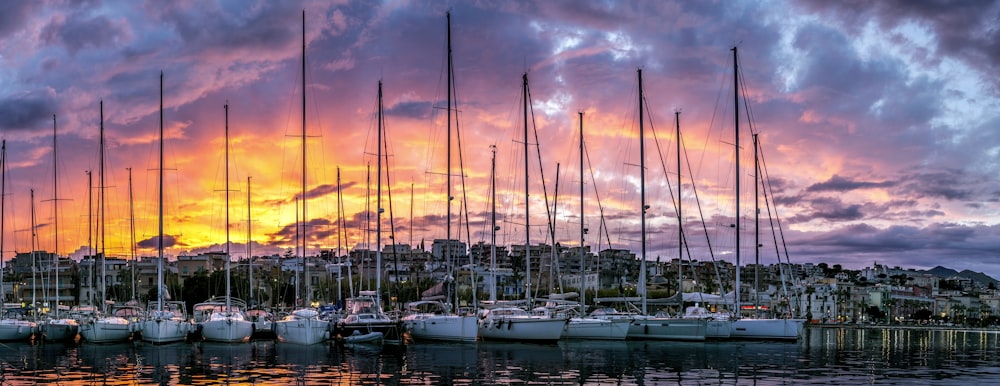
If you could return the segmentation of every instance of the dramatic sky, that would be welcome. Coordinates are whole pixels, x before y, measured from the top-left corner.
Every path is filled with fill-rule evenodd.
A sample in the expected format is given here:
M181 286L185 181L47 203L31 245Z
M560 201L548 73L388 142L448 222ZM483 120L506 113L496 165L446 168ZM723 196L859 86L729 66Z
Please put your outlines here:
M255 253L280 253L295 245L297 224L307 224L309 254L326 247L374 245L374 219L366 240L365 224L376 217L378 83L382 80L385 132L382 187L382 244L445 238L448 161L446 12L451 10L456 113L451 131L452 238L489 242L491 150L496 149L498 244L525 242L523 74L527 73L530 93L529 172L531 243L550 242L545 208L556 203L555 241L578 246L580 222L579 112L583 112L585 150L584 211L587 245L641 250L638 69L643 71L648 260L677 257L677 164L675 112L680 112L682 155L682 215L693 259L709 260L706 235L716 259L734 259L736 219L740 218L742 262L753 261L754 133L758 133L766 183L761 193L761 262L775 263L777 248L794 263L826 262L856 269L876 262L907 267L969 269L1000 277L1000 20L997 2L871 1L458 1L170 1L0 1L0 126L7 150L3 257L31 249L31 188L35 193L36 240L39 249L54 250L58 219L58 253L79 257L88 251L88 222L103 223L107 254L128 256L133 222L140 255L154 255L157 231L159 78L163 72L165 238L169 255L221 249L226 240L225 103L229 104L229 224L234 253L244 254L247 236L247 177ZM733 105L733 46L739 47L741 216L736 216ZM307 120L305 218L296 206L302 194L302 9L305 13ZM104 100L105 182L100 184L100 102ZM57 168L53 168L53 113L58 119ZM129 210L129 167L132 171L134 217ZM94 216L88 216L92 185ZM98 198L104 192L103 222Z

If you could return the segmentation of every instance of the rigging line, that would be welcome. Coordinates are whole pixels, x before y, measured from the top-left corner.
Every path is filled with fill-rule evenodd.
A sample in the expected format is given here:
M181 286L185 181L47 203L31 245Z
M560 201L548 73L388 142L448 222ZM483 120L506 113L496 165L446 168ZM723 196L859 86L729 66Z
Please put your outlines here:
M786 241L783 232L783 227L777 209L776 202L774 208L774 219L777 223L777 229L782 246L784 250L786 263L791 267L790 257L788 250ZM770 202L773 203L773 187L770 181L769 175L763 153L762 151L760 155L761 165L763 169L764 178L761 183L766 183L765 194L765 203L769 202L768 201L767 197L770 196ZM778 252L779 265L781 262L781 253ZM768 207L769 217L770 217L771 212L770 204ZM776 244L775 246L777 250L777 240L775 240ZM774 228L772 224L772 233Z
M660 142L656 134L655 126L653 122L653 117L651 113L651 107L649 106L648 99L644 97L644 102L646 106L646 110L648 114L650 130L652 132L653 140L656 146L657 152L666 183L665 185L668 187L668 193L675 212L678 212L678 200L680 200L680 191L675 198L669 178L669 174L667 171Z
M546 181L544 175L544 166L541 155L537 124L535 118L533 106L531 102L530 86L527 90L528 104L531 116L532 131L534 135L536 151L540 173L540 178L543 189L543 195L546 211L546 216L548 220L549 233L554 235L554 222L552 210L549 205L549 201ZM554 248L555 240L551 240L553 246ZM548 239L549 235L547 233L544 238ZM540 288L536 288L536 292L540 290ZM539 270L539 275L541 275L541 270Z
M724 290L720 272L719 271L718 263L716 260L705 218L697 189L697 185L693 179L691 185L695 200L705 237L707 246L717 279L720 286L720 295L722 295ZM685 160L689 160L687 151L683 141L683 136L681 136L682 148L684 151ZM693 172L690 161L687 163L689 174L693 176Z
M464 160L462 147L461 132L458 128L458 121L456 117L456 130L460 175L460 179L462 186L463 205L460 209L460 219L464 212L465 219L466 237L471 247L471 236L469 223L468 202L466 183L466 175L464 167ZM474 269L470 268L470 278L472 282L472 296L473 304L478 304L476 280ZM467 251L466 252L469 256L471 267L476 266L472 254ZM461 233L461 227L459 227L459 234ZM459 240L462 238L459 236Z
M626 125L623 121L622 130L618 130L618 137L619 143L624 142L624 145L619 144L618 160L626 160L618 165L618 175L627 177L628 173L625 166L629 166L628 160L635 142L626 134L630 131L623 129L627 127L633 128L638 126L638 112L634 109L628 107L624 120L631 120L631 124ZM636 189L629 189L629 182L627 178L622 178L618 180L619 187L617 191L618 200L622 203L630 201L633 196ZM613 224L617 226L616 235L619 244L628 245L632 245L636 240L629 240L624 238L626 223L623 221L618 221ZM636 106L638 103L638 90L639 86L637 78L633 83L629 98L628 106Z
M593 189L596 200L598 204L600 219L600 224L597 237L599 242L598 249L600 252L601 230L604 230L604 234L607 239L608 246L610 249L611 245L610 235L606 227L606 222L604 213L604 209L597 184L593 169L593 164L590 158L589 149L585 140L584 145L584 152L587 160L587 164L591 179L594 189Z
M769 195L764 179L760 179L759 184L761 185L764 195L764 203L767 210L769 223L771 229L772 239L774 243L775 250L778 261L779 272L782 284L782 290L786 297L788 293L785 278L784 266L781 257L780 250L778 244L778 240L775 229L775 216L772 216L772 202L773 198ZM758 174L761 170L762 166L758 165L757 170ZM758 155L762 154L758 148Z
M392 192L388 161L389 163L388 142L388 130L385 124L385 118L383 114L382 121L382 130L384 133L383 138L387 139L382 145L384 152L384 156L386 164L385 176L386 180L386 187L388 195L389 219L390 240L392 240L392 252L394 263L394 272L396 276L395 291L397 295L397 300L400 293L399 266L398 251L396 245L394 220L392 200ZM378 270L382 270L380 266ZM390 300L391 298L391 291L390 293Z
M293 111L297 112L298 109L293 110L296 100L295 95L298 95L299 90L299 76L306 76L298 66L294 66L296 70L295 76L292 80L294 84L288 97L288 101L284 133L287 144L291 137L297 137L301 136L290 134L292 115ZM280 232L284 230L285 225L282 223L287 206L285 205L278 205L278 214L274 219L275 223L273 225ZM282 150L282 157L281 170L279 175L283 176L290 170L286 168L286 163L290 155L288 149L292 146L280 146ZM278 197L286 197L287 193L287 188L285 178L280 178ZM297 203L294 212L298 213ZM180 184L176 184L178 189ZM296 187L295 191L300 190Z

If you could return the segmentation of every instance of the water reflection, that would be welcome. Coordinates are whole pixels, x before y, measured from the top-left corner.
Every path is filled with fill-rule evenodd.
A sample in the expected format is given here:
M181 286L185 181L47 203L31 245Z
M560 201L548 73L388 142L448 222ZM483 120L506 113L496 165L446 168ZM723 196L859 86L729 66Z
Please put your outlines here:
M461 383L620 384L624 385L677 383L686 384L823 383L915 383L942 382L995 383L1000 380L1000 334L994 331L957 331L809 328L798 343L756 342L563 341L550 345L489 342L467 343L417 343L406 346L323 344L305 346L268 341L232 344L210 343L177 343L159 346L140 342L115 344L7 343L0 345L0 384L51 383L147 384L240 383L291 384L448 384Z

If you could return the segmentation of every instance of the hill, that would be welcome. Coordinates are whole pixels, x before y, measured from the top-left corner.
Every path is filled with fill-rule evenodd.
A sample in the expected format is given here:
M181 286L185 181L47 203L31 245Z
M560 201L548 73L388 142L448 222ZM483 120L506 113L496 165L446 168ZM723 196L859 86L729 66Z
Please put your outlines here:
M992 283L996 286L997 280L981 272L977 272L969 270L964 270L959 272L952 269L940 266L937 266L931 269L922 271L942 278L947 278L955 276L969 279L984 286Z

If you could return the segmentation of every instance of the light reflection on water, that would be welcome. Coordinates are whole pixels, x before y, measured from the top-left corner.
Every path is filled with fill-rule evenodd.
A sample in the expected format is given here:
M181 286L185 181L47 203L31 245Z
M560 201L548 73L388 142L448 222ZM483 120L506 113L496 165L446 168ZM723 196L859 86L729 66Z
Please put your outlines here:
M835 384L1000 383L1000 334L994 331L952 331L808 328L798 343L766 342L667 342L645 341L613 342L565 341L550 345L483 342L470 344L414 343L405 347L323 344L304 346L262 341L243 344L185 343L155 345L140 343L100 345L0 343L0 385L48 382L70 384L213 384L217 383L300 384L604 384Z

